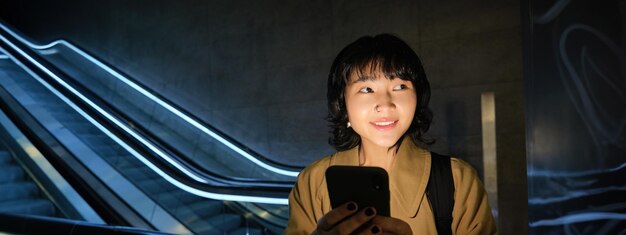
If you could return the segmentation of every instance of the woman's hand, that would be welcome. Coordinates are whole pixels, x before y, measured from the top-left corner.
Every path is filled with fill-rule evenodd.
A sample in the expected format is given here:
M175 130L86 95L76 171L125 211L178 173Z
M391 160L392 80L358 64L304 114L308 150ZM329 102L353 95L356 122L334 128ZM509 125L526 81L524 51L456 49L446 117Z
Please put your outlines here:
M412 231L408 223L400 219L383 216L376 216L372 221L372 223L379 227L383 234L404 235L412 235Z
M313 234L347 235L350 234L377 234L381 231L379 227L369 222L375 217L375 209L371 208L366 208L357 212L358 207L355 202L350 202L334 209L323 216L318 222L317 227Z

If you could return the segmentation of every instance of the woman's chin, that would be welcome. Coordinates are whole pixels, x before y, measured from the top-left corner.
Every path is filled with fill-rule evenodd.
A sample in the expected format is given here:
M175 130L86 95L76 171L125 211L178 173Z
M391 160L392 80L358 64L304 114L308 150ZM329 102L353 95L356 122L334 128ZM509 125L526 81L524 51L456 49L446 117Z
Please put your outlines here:
M377 147L390 148L394 146L397 142L400 139L398 138L386 138L382 139L376 139L369 141L371 144Z

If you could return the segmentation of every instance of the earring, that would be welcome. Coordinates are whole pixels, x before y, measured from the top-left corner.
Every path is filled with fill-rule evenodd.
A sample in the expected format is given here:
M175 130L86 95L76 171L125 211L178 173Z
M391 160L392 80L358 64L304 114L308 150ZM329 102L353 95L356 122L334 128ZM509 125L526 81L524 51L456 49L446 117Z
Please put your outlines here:
M347 128L350 128L351 127L351 123L349 122L347 122Z

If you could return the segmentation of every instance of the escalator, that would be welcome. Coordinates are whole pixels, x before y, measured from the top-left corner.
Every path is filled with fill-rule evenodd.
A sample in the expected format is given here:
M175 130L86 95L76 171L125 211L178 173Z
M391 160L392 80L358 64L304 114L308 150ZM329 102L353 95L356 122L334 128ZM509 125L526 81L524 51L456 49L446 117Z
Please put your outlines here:
M0 176L0 192L4 192L0 196L0 213L27 214L54 217L62 217L56 207L43 193L37 186L35 182L30 178L25 170L20 165L5 146L4 144L0 144L0 172L4 172Z
M64 40L58 40L46 45L34 44L9 30L7 26L0 24L0 28L16 39L16 44L23 44L39 58L57 71L63 74L60 83L64 83L62 89L72 90L71 93L89 96L85 99L81 98L84 102L93 103L115 115L121 122L120 127L129 129L148 139L161 148L165 148L188 163L199 169L204 169L231 178L293 182L303 166L289 165L277 162L259 154L225 134L219 129L205 122L200 118L186 111L149 88L96 58L73 44Z
M286 222L286 206L258 203L260 199L269 198L285 198L292 182L251 165L248 161L207 164L206 161L200 164L177 158L173 161L202 179L190 179L170 162L158 157L141 142L129 141L128 136L119 134L119 128L103 120L102 115L94 115L94 111L85 111L82 104L64 96L63 92L43 78L41 74L21 60L0 59L0 84L10 96L84 165L91 170L114 191L133 210L156 229L172 233L217 234L255 234L280 233ZM172 139L161 138L147 142L161 147L165 146L165 152L179 154L189 148ZM253 201L241 200L237 202L210 199L215 195L224 195L242 198L258 198ZM146 128L147 123L137 122L137 115L150 116L144 113L132 115L136 124L142 127L138 130L143 133L147 129L156 130L154 122L150 123L151 128ZM116 112L136 110L136 108L119 106L109 108ZM82 91L100 103L107 103L98 98L98 93L91 91ZM7 54L15 53L15 49L2 49ZM167 133L172 128L162 128L160 133ZM129 120L128 114L122 114L122 120ZM213 167L197 169L205 165ZM241 171L248 175L236 175Z
M7 105L5 89L0 89L0 94L3 98L0 107L0 169L3 173L0 177L0 233L17 234L161 234L148 225L129 219L132 213L126 215L127 220L118 218L105 212L97 214L92 206L97 206L97 202L91 200L91 205L85 201L85 188L65 180L68 175L56 170L63 168L53 166L52 161L54 160L49 151L38 149L35 145L5 113ZM37 131L35 125L31 125L29 136L33 138L32 131ZM4 71L0 71L0 78L4 78ZM123 208L117 207L118 212L124 212ZM113 207L116 203L109 203L107 207ZM76 192L76 185L83 193ZM83 174L83 178L89 178L88 174ZM133 225L139 228L127 227ZM20 120L27 123L29 120ZM97 183L92 186L98 187Z

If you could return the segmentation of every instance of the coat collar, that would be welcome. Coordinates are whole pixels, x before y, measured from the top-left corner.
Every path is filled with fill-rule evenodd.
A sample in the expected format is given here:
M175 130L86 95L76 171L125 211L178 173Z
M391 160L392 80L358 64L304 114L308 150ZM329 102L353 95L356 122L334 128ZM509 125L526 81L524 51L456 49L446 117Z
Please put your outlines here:
M398 151L395 162L392 167L391 172L389 171L391 199L395 198L399 203L402 213L410 217L416 216L424 196L430 173L431 157L429 152L415 145L411 138L405 137ZM346 151L338 152L332 159L330 165L342 165L359 166L358 150L358 146Z

